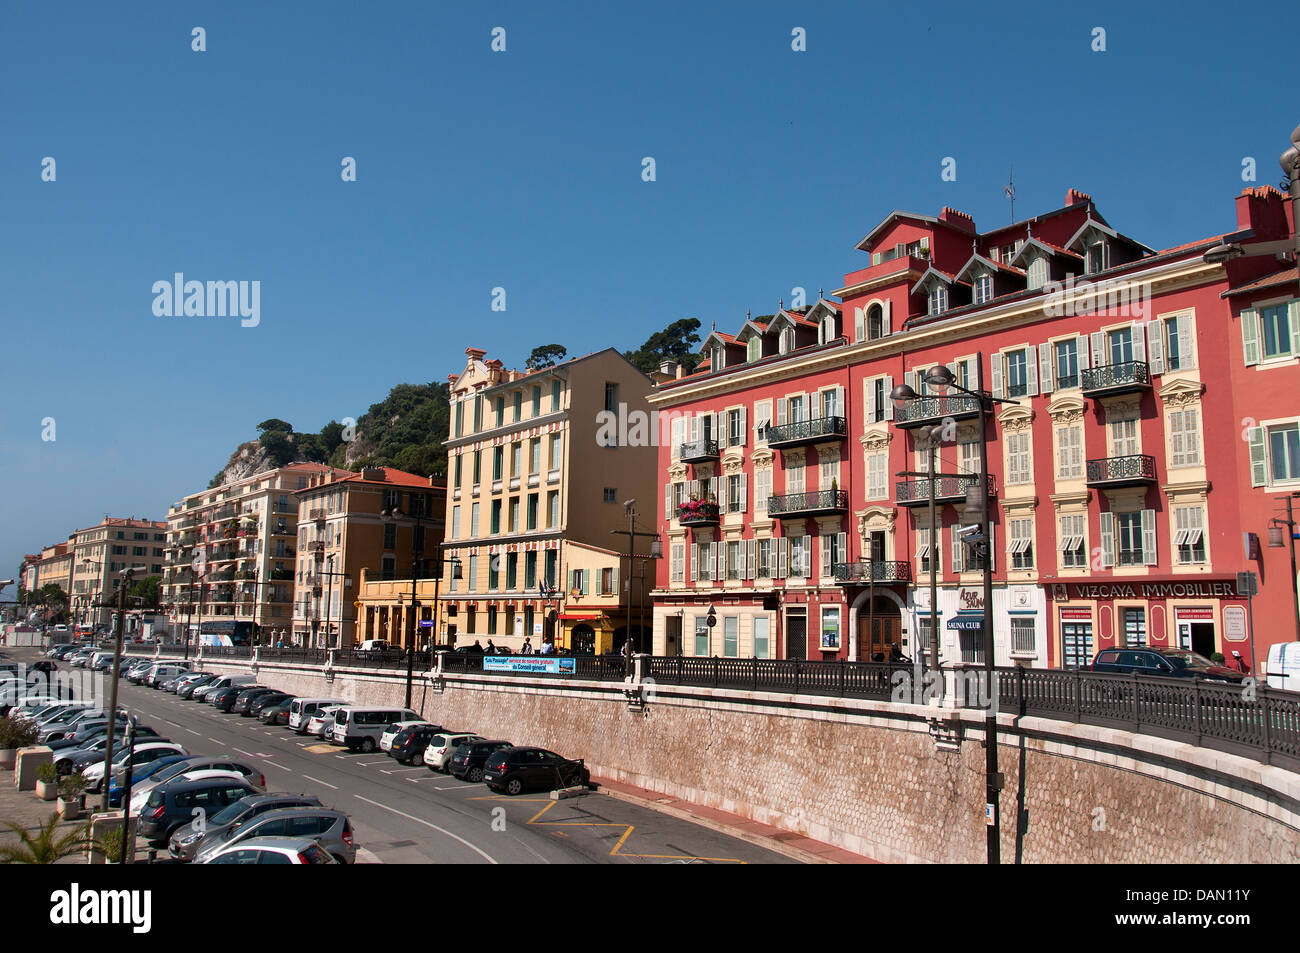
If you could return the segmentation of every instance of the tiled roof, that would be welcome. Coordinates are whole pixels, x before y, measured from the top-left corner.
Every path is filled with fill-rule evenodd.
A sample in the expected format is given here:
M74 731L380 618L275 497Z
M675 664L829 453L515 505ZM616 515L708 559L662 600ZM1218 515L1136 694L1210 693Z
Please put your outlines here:
M1260 278L1248 284L1230 290L1224 293L1222 297L1227 297L1245 294L1287 284L1295 287L1300 278L1300 270L1295 265Z
M391 467L367 468L383 470L384 480L370 480L365 478L364 473L350 473L336 482L364 483L376 485L387 485L406 486L426 488L438 488L438 484L431 485L429 478ZM323 487L331 484L322 484Z

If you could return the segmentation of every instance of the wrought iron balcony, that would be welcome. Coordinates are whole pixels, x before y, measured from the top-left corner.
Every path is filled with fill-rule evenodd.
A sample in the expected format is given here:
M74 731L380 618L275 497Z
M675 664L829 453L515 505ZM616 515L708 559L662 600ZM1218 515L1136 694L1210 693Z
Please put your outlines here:
M323 553L325 546L323 541L313 541L308 543L308 551L311 553Z
M1086 466L1086 482L1087 486L1106 487L1116 487L1154 483L1156 479L1155 461L1153 455L1129 455L1088 460Z
M1116 364L1111 364L1080 370L1081 390L1085 396L1100 396L1121 394L1147 390L1151 387L1149 367L1146 362L1135 361Z
M793 447L843 439L847 434L846 419L841 416L826 416L817 418L769 427L767 431L768 445L773 448Z
M945 396L933 396L903 401L900 401L894 412L894 423L901 428L908 429L935 423L948 418L959 420L975 418L979 416L979 402L975 397L960 394Z
M833 564L833 575L837 583L846 584L865 584L872 581L885 584L911 581L911 563L906 561L860 560L854 562Z
M717 440L702 440L704 439L681 444L679 450L679 457L682 462L687 463L698 462L717 459L719 455Z
M939 504L951 502L963 502L966 498L967 488L978 483L979 478L976 474L968 477L940 477L935 479L935 502ZM896 503L905 506L920 506L929 504L929 479L901 481L896 483ZM996 492L995 479L990 475L988 486L990 495Z
M768 498L768 515L781 519L803 518L818 515L845 512L848 507L848 492L843 490L823 490L813 492L773 495Z
M683 526L695 526L718 525L720 517L720 509L718 503L706 502L688 502L680 505L677 510L677 516L679 523Z

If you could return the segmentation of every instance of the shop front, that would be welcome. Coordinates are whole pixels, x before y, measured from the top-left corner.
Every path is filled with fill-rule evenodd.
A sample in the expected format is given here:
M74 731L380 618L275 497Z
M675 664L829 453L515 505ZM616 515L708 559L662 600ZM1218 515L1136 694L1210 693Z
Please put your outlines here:
M1102 583L1053 583L1046 586L1052 627L1052 665L1066 669L1086 667L1101 649L1131 645L1190 650L1209 658L1218 652L1229 658L1235 649L1248 661L1253 656L1246 597L1237 593L1235 578L1190 580L1184 578L1146 578L1129 582L1110 581Z

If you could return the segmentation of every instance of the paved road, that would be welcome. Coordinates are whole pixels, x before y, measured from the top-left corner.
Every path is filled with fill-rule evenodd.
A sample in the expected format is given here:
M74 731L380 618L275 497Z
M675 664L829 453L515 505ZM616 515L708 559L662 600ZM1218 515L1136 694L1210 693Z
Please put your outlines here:
M139 713L142 721L195 754L233 753L262 768L269 790L311 793L352 816L359 846L388 863L793 863L788 857L697 825L597 793L553 802L545 792L513 797L494 795L484 784L470 784L421 766L406 768L381 753L355 753L246 718L123 681L119 688L119 704ZM26 661L32 655L16 648L8 653L15 661Z

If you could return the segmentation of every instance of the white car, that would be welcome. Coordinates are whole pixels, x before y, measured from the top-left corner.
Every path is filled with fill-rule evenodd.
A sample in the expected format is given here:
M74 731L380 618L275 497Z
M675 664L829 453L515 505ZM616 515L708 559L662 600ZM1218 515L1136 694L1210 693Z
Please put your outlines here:
M347 704L343 699L328 698L295 697L290 704L288 720L288 724L291 729L300 734L308 733L308 723L314 714L326 707Z
M398 733L406 728L431 725L430 721L418 720L414 721L401 721L390 724L380 736L379 746L382 751L391 755L392 744Z
M326 706L317 710L308 720L306 726L306 733L322 739L328 738L333 727L335 712L344 707L342 704Z
M131 753L133 767L146 764L160 757L176 754L181 755L190 754L184 748L174 742L158 741L135 744L131 750L123 747L115 752L113 761L114 771L125 764L126 758ZM104 766L102 761L95 761L83 770L82 775L86 782L86 791L97 792L102 788L104 776Z
M457 747L462 743L468 741L479 741L486 740L473 733L443 733L432 736L423 754L424 762L431 770L447 771L447 766Z
M204 858L200 863L213 864L330 864L338 862L314 840L303 838L275 837L264 837L235 842Z

